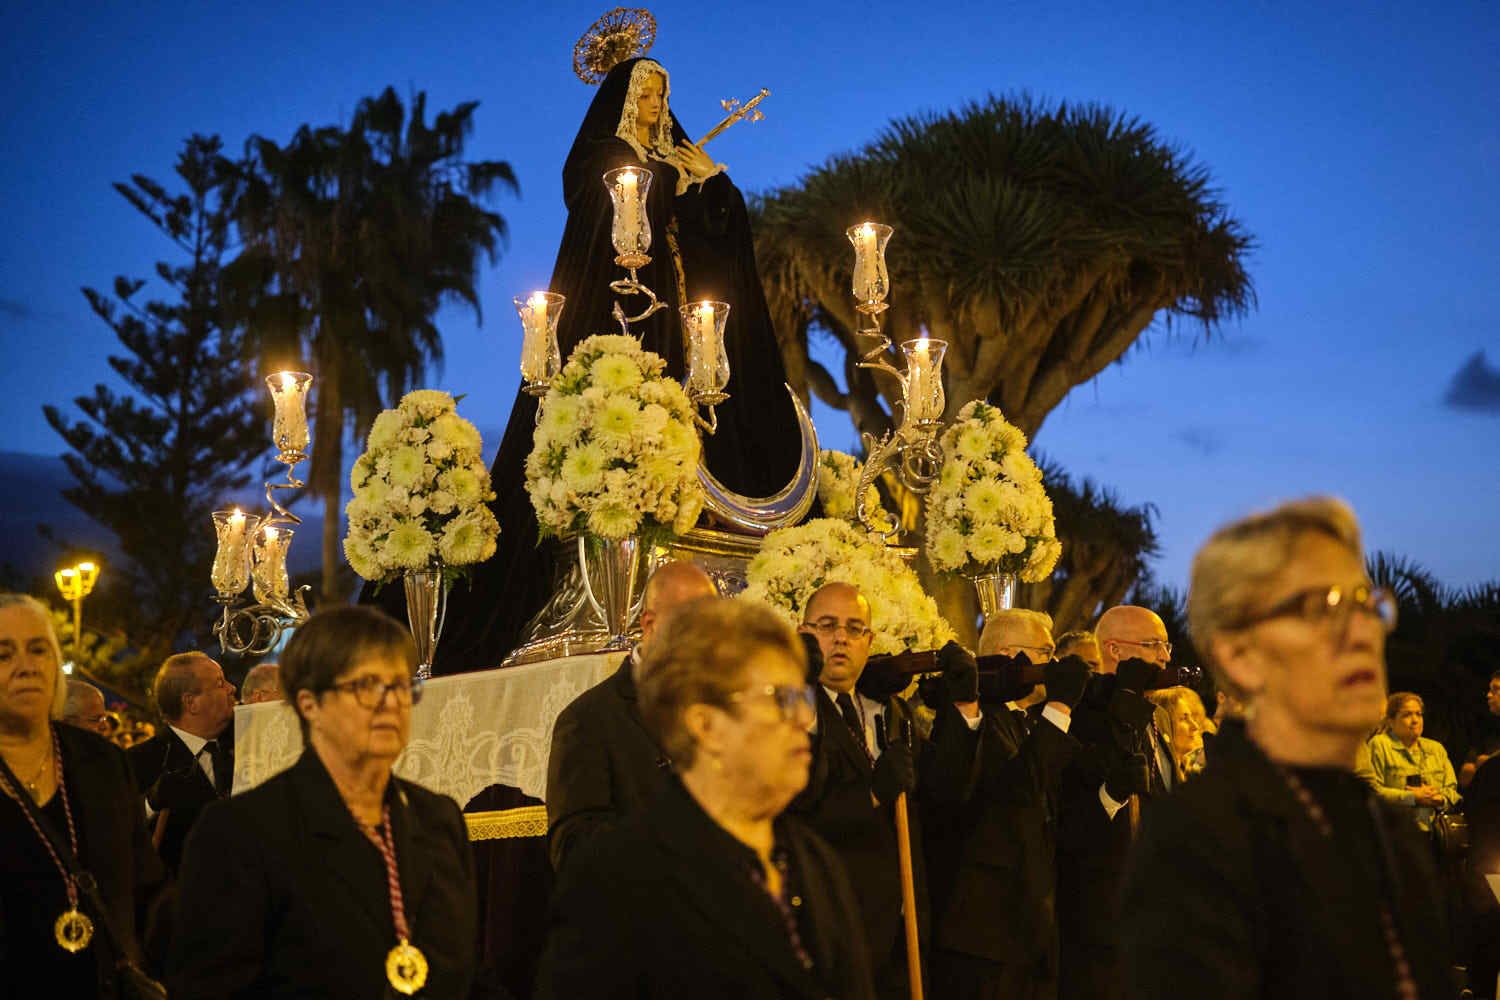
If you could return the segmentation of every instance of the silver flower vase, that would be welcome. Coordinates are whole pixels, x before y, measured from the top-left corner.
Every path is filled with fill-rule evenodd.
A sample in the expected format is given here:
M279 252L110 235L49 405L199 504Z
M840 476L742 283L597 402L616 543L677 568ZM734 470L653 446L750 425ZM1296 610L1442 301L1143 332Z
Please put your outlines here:
M424 681L431 678L433 660L444 622L448 587L443 578L442 562L435 561L424 569L406 572L403 577L405 598L410 628L414 638L418 656L417 677Z
M632 644L631 633L639 614L641 599L648 571L643 564L649 547L642 544L638 537L632 536L617 540L609 540L590 535L580 535L577 539L579 568L588 602L601 619L609 637L606 650L628 650Z
M974 574L969 577L975 588L984 622L987 624L998 611L1011 609L1014 605L1016 578L1014 574L995 571Z

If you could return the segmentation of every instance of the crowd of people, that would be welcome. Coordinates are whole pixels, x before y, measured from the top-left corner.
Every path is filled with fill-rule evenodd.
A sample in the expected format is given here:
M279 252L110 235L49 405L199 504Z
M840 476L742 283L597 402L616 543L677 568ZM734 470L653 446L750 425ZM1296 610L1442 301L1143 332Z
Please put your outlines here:
M990 617L973 652L950 642L915 697L873 683L871 604L855 583L829 583L808 597L795 630L761 605L718 597L712 579L691 562L665 563L646 584L639 645L555 721L545 797L555 885L533 995L540 1000L617 997L937 998L1334 997L1459 997L1455 966L1471 956L1476 996L1493 988L1494 913L1461 870L1464 805L1496 801L1498 739L1482 742L1456 772L1442 744L1423 736L1423 699L1387 690L1383 650L1396 605L1366 578L1357 521L1340 501L1294 502L1220 528L1195 557L1188 608L1193 637L1211 672L1213 713L1175 667L1164 622L1147 607L1111 607L1090 630L1055 637L1049 616L1016 608ZM168 657L154 680L162 722L152 738L123 752L101 732L102 702L66 678L47 609L30 597L0 594L0 955L53 996L159 996L186 997L494 996L476 973L481 907L472 849L458 804L393 774L422 691L408 630L371 606L321 610L296 631L275 664L250 671L237 698L218 663L199 651ZM305 750L292 768L232 798L234 703L281 697L296 714ZM1467 815L1476 859L1500 840L1494 805ZM1488 712L1500 721L1500 671L1490 680Z

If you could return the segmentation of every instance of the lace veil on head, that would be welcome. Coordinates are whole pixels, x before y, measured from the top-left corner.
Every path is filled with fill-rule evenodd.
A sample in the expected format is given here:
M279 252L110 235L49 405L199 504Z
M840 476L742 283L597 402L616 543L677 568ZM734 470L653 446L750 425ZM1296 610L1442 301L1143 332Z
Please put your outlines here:
M672 117L669 106L670 80L668 72L658 63L649 59L639 59L633 64L616 135L632 147L644 162L650 156L663 160L673 153L672 130ZM650 132L650 149L644 148L637 135L636 118L639 98L648 76L653 73L659 74L662 80L662 108L656 124Z

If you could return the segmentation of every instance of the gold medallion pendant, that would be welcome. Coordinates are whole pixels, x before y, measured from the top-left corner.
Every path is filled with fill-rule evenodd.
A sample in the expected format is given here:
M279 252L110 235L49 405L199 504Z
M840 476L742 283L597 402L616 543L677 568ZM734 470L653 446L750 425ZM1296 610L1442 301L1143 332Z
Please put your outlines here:
M428 962L420 950L403 938L398 945L391 949L386 958L386 970L388 981L395 990L404 995L411 995L422 989L428 979Z
M77 953L90 945L94 932L94 927L91 919L74 908L70 908L58 917L54 924L55 939L61 948L71 953Z

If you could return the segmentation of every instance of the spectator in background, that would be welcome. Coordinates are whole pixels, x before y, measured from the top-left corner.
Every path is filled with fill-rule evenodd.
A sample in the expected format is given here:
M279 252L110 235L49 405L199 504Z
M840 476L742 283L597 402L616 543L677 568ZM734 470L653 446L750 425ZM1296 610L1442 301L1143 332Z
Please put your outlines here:
M67 693L60 721L108 738L114 728L108 713L103 695L99 688L87 682L69 678L66 683Z
M131 748L129 756L139 787L145 795L154 825L153 839L170 870L176 872L187 834L203 807L217 798L228 797L232 783L232 721L235 696L218 663L202 652L193 651L169 656L158 670L152 689L164 722L152 738Z
M1410 809L1419 828L1430 832L1435 811L1455 805L1460 798L1455 773L1444 747L1436 741L1423 737L1424 703L1420 696L1409 692L1398 692L1388 697L1383 729L1369 740L1369 770L1360 769L1359 774L1384 800Z
M258 664L248 671L241 684L240 702L244 704L279 701L284 700L281 688L279 666L275 662Z
M1091 670L1097 673L1101 668L1102 658L1098 640L1094 633L1088 630L1076 630L1065 633L1057 639L1055 655L1058 660L1071 656L1078 657L1086 662Z
M1201 700L1195 691L1185 686L1176 686L1148 692L1146 696L1155 707L1153 719L1158 767L1169 789L1175 788L1184 781L1202 771L1205 763L1203 738L1207 724L1206 714Z
M1482 720L1476 741L1458 774L1459 788L1467 788L1479 766L1500 753L1500 669L1491 674L1488 684L1486 699L1487 714Z

